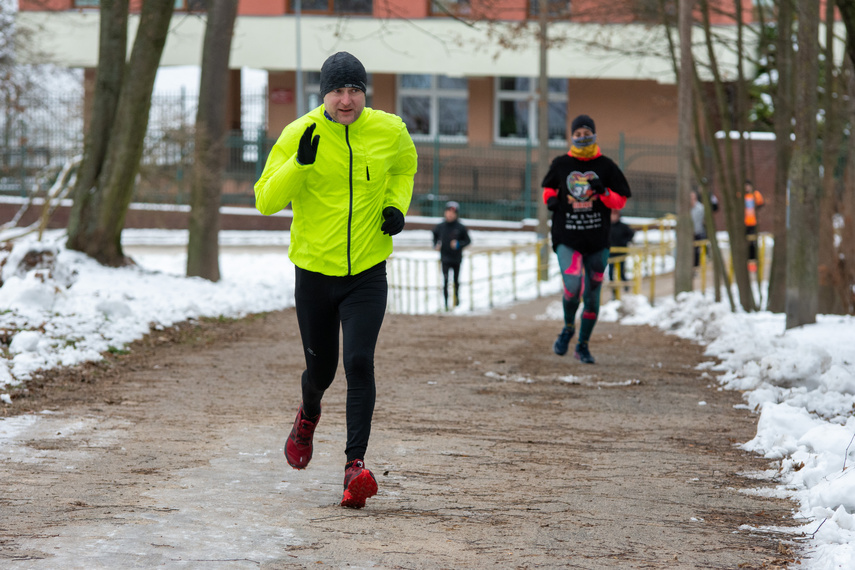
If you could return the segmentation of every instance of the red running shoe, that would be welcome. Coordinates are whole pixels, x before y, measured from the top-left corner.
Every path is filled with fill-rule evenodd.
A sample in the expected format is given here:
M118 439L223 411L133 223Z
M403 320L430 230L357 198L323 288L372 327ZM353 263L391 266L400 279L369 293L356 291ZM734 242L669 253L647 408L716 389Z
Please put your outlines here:
M304 417L303 412L303 407L301 402L294 424L286 442L285 449L285 454L287 462L295 469L302 469L306 467L312 458L313 448L313 434L319 420L320 413L313 423Z
M344 491L341 506L352 508L361 508L365 506L366 499L375 495L379 489L375 478L371 471L364 467L364 462L360 458L347 463L344 480Z

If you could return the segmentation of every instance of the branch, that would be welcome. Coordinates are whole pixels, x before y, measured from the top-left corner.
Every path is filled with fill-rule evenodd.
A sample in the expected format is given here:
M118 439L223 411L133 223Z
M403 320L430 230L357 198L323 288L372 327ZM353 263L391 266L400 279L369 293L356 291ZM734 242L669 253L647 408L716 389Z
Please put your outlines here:
M844 455L844 459L843 464L842 471L845 471L846 467L846 461L848 456L849 450L852 444L855 439L855 434L853 434L853 436L846 448Z

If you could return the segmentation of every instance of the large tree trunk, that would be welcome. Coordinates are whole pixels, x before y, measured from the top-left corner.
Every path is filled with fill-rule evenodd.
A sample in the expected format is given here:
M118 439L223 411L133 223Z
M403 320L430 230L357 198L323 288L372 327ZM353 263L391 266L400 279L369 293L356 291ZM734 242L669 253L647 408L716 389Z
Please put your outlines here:
M836 166L839 158L846 118L843 113L841 102L846 95L839 77L841 70L834 65L833 45L835 40L833 32L835 10L833 3L826 3L825 23L825 82L824 99L825 115L822 152L823 175L820 183L821 195L819 213L820 219L819 223L818 272L818 312L822 314L840 313L842 309L841 297L838 293L839 268L834 240L834 217L837 206L837 185Z
M192 189L187 266L187 275L203 277L217 282L220 278L218 259L219 210L221 195L222 174L225 168L226 112L230 48L237 11L238 0L213 0L209 6L204 45L195 136L195 159Z
M99 208L100 194L95 191L109 144L125 70L127 48L128 0L102 0L100 14L99 56L91 117L85 137L84 153L72 193L73 203L69 217L67 247L84 252L95 218L92 213Z
M848 136L846 168L838 205L841 224L839 239L836 243L836 253L839 269L838 273L840 280L837 284L839 297L842 305L842 313L855 314L855 137ZM855 60L847 60L845 67L845 83L849 94L846 105L846 112L850 130L855 123L855 66ZM851 36L847 38L847 44L852 43L855 37Z
M797 10L798 20L798 50L795 63L795 114L796 118L794 151L790 171L789 227L787 249L786 324L787 329L816 322L818 295L818 265L819 229L818 204L820 196L817 145L817 99L819 43L818 39L819 5L812 2L799 2Z
M119 266L127 263L121 247L121 235L127 210L133 194L134 182L143 150L153 87L174 6L174 0L146 0L142 5L142 11L133 49L124 77L100 175L95 185L91 204L81 215L74 234L69 236L70 247L86 253L104 265Z
M793 97L793 53L792 30L794 8L792 0L780 0L778 15L778 36L776 40L776 57L778 77L777 85L772 94L774 105L775 153L776 159L772 214L772 232L775 238L772 261L770 271L767 309L780 314L785 311L787 240L787 189L788 175L792 151L791 135L792 131Z
M693 107L692 103L693 91L693 72L694 66L691 49L692 43L692 11L695 0L679 0L680 69L678 85L678 108L679 124L677 182L678 190L676 203L677 219L677 241L675 280L675 294L693 290L693 250L694 234L690 208L691 177L693 160L693 132L692 127Z

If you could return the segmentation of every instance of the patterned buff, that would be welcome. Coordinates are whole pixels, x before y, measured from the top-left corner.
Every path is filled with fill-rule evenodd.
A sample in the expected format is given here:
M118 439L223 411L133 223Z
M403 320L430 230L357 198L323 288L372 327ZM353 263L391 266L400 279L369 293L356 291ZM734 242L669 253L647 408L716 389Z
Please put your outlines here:
M596 144L596 134L586 137L574 138L570 150L571 156L579 158L594 158L600 154L600 150L598 144Z

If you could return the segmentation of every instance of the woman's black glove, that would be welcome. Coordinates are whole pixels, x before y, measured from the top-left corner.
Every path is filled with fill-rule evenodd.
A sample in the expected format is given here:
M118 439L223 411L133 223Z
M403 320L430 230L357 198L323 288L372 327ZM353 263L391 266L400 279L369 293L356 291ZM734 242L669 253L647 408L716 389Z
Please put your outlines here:
M405 223L404 215L395 207L389 206L384 209L382 213L385 220L381 226L382 232L390 236L396 235L403 230Z
M589 181L589 185L594 192L598 194L604 194L606 190L605 186L600 178L594 178Z
M558 200L557 196L550 196L546 201L546 206L549 211L556 211L558 208Z
M310 165L314 163L316 158L319 142L319 135L312 136L316 127L316 123L313 123L307 127L300 139L296 159L301 165Z

